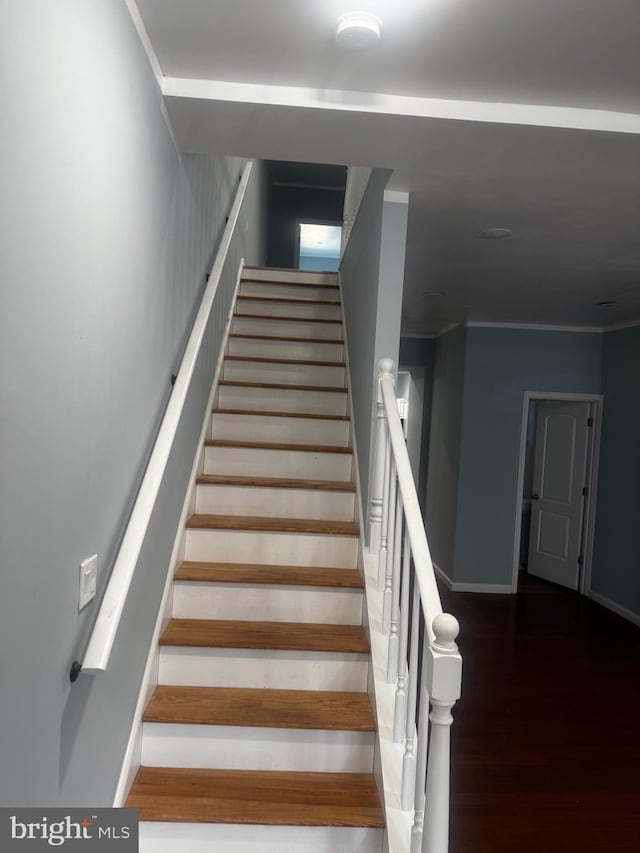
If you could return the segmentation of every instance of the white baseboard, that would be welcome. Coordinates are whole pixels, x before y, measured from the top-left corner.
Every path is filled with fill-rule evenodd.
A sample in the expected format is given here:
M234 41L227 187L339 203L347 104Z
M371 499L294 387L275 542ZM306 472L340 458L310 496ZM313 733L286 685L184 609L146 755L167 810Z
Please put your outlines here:
M434 563L433 565L435 573L447 588L455 592L469 592L489 594L512 594L513 590L511 584L497 584L477 583L455 582L439 567Z
M163 594L150 644L131 729L114 797L113 808L122 807L134 778L141 764L142 740L142 716L150 697L158 682L159 650L159 637L168 620L167 613L171 608L174 575L177 563L182 561L184 554L186 520L193 511L195 496L196 479L203 466L203 452L206 438L210 429L211 415L227 344L232 315L244 265L244 259L241 258L234 292L220 351L217 362L204 420L177 529L173 548L168 567Z
M640 614L634 612L600 594L591 590L587 592L587 597L611 611L631 622L640 628Z

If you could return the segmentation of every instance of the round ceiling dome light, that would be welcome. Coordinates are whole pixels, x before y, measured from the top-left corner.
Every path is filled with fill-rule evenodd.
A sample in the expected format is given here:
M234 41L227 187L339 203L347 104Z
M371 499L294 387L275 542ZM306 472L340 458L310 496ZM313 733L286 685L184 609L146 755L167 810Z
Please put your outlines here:
M612 310L618 307L619 303L612 301L605 300L600 302L596 303L596 307L600 308L604 310Z
M481 239L494 240L505 239L509 238L514 234L511 230L505 227L491 227L483 230L479 235Z
M378 44L381 38L381 32L380 21L372 14L365 12L351 12L341 16L338 20L336 31L336 42L342 47L349 50L362 50L370 48Z

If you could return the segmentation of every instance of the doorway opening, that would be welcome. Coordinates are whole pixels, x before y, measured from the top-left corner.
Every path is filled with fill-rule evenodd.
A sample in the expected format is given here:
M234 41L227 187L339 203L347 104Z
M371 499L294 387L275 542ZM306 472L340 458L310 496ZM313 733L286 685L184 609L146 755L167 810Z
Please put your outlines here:
M523 404L518 478L512 585L512 591L517 592L519 579L540 578L585 593L589 591L592 555L602 396L598 395L525 392Z
M334 272L339 269L341 245L342 226L334 223L324 222L297 221L297 239L296 243L297 255L297 268L303 270L312 270L328 272Z

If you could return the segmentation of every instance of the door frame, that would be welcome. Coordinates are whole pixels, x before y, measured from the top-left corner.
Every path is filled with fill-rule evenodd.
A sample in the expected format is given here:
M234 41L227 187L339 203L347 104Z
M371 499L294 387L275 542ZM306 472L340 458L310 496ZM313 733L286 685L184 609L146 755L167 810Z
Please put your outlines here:
M515 519L512 578L512 594L517 592L520 563L520 544L522 529L522 503L524 483L526 444L529 407L531 400L540 400L590 403L593 426L589 438L587 453L588 477L587 483L588 491L584 518L583 563L580 574L579 593L586 596L590 593L598 475L603 395L574 393L525 391L523 399L516 496L516 515Z

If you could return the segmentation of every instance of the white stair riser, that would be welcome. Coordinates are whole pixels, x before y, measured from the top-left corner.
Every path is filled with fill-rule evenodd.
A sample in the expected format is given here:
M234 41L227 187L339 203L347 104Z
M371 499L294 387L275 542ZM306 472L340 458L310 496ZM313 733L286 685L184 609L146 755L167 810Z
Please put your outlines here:
M275 362L241 362L229 360L224 362L223 379L228 380L262 382L339 387L345 387L345 368L337 366L312 365L304 364L283 364Z
M323 772L372 772L374 739L373 732L327 731L258 727L144 723L142 743L142 765L147 766L274 771Z
M337 273L332 273L270 268L245 268L243 274L243 280L249 279L251 280L266 281L289 282L299 284L322 284L337 285Z
M339 301L339 290L308 284L304 285L288 284L267 284L251 281L241 282L239 294L243 298L252 296L291 299L302 299L311 301L318 300L322 301L326 300Z
M264 340L257 338L239 338L230 337L228 347L229 354L249 356L331 361L342 362L344 358L344 349L342 343L302 341L270 340Z
M307 303L295 302L280 302L275 299L271 301L239 297L236 304L236 313L251 314L263 316L287 317L311 319L318 319L341 320L340 304L332 305L311 301Z
M360 625L362 620L362 594L360 590L342 590L293 586L200 583L196 582L176 582L174 586L173 618L273 621Z
M366 691L368 674L368 655L337 652L318 652L251 649L194 648L161 646L159 658L159 683L168 685L309 690L354 691Z
M346 536L236 530L210 530L188 529L186 533L186 560L201 562L261 563L271 565L297 565L334 568L354 568L357 564L357 536Z
M247 441L332 445L345 447L349 445L349 421L258 415L215 413L212 418L212 438Z
M276 488L202 484L197 487L196 496L196 512L202 514L248 515L266 517L287 517L350 521L354 520L355 496L353 492L326 491L310 489Z
M335 323L299 322L295 320L278 319L266 317L255 318L237 317L233 317L231 332L238 334L247 334L319 339L334 341L342 340L342 329L340 324Z
M203 823L140 822L140 853L215 853L301 853L377 853L381 853L383 832L377 829L341 827L316 827L244 825Z
M262 411L298 412L312 414L343 415L347 414L347 394L340 392L310 391L284 388L260 388L229 385L222 385L219 389L218 404L220 408L244 409Z
M280 450L245 447L232 447L224 446L207 446L205 450L204 473L209 474L317 479L331 480L349 482L351 478L352 454L325 452Z

